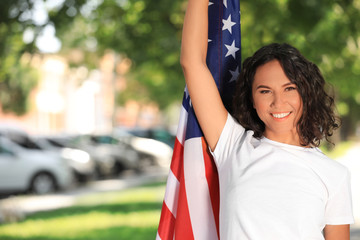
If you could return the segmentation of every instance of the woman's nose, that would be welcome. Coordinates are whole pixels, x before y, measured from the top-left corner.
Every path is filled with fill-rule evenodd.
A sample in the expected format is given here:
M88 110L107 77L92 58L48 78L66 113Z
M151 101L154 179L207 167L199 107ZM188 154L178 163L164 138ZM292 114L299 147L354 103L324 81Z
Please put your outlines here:
M271 104L272 107L278 107L282 105L284 101L284 96L283 96L280 94L273 94L273 96Z

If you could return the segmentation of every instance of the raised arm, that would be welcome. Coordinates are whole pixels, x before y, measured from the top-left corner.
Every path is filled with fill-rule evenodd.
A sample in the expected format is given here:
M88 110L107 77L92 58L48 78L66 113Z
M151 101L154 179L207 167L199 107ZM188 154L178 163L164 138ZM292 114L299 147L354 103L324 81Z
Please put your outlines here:
M224 106L213 78L206 64L206 60L208 39L208 0L189 0L185 17L182 36L181 57L181 62L187 86L196 115L207 142L213 151L215 147L226 121L227 115L227 111Z

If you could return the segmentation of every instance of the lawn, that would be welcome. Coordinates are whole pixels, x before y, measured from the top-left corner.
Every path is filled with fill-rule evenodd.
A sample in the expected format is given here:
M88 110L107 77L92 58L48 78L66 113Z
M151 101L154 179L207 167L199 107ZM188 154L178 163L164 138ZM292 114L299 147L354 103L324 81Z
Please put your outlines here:
M76 205L68 208L64 208L52 211L35 213L26 217L24 221L20 222L0 225L0 240L91 240L111 240L116 239L123 240L127 239L136 240L155 239L160 216L161 207L165 189L165 183L157 183L149 185L133 188L117 192L99 193L85 196L78 199Z

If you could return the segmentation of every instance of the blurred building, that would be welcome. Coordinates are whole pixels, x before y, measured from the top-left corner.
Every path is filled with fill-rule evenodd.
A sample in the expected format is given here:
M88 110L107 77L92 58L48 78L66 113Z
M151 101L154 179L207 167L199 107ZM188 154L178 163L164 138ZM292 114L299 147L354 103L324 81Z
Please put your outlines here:
M124 106L115 107L115 97L116 91L126 91L126 80L123 76L129 69L131 62L127 59L120 61L113 52L107 52L100 60L98 69L90 71L84 66L70 68L66 59L57 55L39 55L31 56L32 65L39 70L41 78L36 89L33 90L30 99L30 111L24 116L19 117L12 114L5 114L0 110L0 121L11 121L30 132L43 134L56 133L77 133L106 132L111 130L113 125L138 126L149 127L160 123L160 113L158 107L154 104L142 105L135 100L127 102Z

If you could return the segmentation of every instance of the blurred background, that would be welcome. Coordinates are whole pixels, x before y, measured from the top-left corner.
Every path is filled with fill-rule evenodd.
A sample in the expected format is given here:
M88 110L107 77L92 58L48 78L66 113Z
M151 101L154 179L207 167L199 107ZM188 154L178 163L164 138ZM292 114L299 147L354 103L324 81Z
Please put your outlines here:
M185 85L179 61L182 24L187 1L143 0L13 0L0 2L0 194L0 239L154 239L160 215L166 177L170 163L183 92ZM242 42L242 59L246 58L263 45L273 42L287 42L295 46L309 59L318 65L335 92L337 110L343 125L331 138L337 146L323 145L322 149L331 157L347 165L352 172L355 216L359 216L360 189L356 177L360 175L359 157L360 153L360 0L241 0ZM360 229L353 227L352 239L360 239ZM68 235L57 228L60 224L65 224Z

